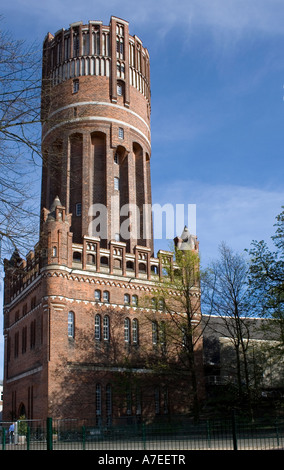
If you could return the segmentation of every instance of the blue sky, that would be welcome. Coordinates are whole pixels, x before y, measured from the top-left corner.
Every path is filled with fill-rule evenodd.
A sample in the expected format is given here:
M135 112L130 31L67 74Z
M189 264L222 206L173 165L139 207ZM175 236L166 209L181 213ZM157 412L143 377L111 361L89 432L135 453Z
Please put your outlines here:
M151 126L152 130L152 194L154 203L195 204L197 217L196 227L203 265L218 255L218 246L222 240L239 252L250 246L252 240L269 239L273 232L273 223L283 204L284 94L284 2L279 0L144 0L137 2L121 0L96 1L52 0L41 2L37 0L16 0L2 4L1 8L5 27L21 39L41 45L47 32L53 33L75 21L101 20L107 25L112 14L130 22L130 34L139 36L150 52L152 104ZM168 240L156 240L155 250L169 248Z

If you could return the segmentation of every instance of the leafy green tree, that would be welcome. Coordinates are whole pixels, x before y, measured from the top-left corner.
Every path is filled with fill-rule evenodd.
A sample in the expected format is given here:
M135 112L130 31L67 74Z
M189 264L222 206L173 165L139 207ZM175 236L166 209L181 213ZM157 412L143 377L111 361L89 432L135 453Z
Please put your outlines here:
M276 222L274 226L276 227L275 234L271 237L274 250L270 249L265 241L253 241L251 249L247 250L250 256L250 264L248 277L249 281L249 291L251 299L251 305L256 316L267 318L269 327L278 331L279 352L283 353L284 343L284 210L283 210L276 218Z
M149 366L158 373L162 373L170 379L183 382L187 391L187 403L192 402L191 411L197 421L199 417L200 404L202 399L203 375L199 373L202 369L201 324L200 299L200 279L199 256L198 251L190 246L185 249L181 249L176 246L173 252L174 256L170 259L167 253L160 255L163 268L163 276L156 285L156 292L155 305L152 304L152 314L148 318L155 327L155 321L158 328L154 331L156 346L156 354L148 358Z

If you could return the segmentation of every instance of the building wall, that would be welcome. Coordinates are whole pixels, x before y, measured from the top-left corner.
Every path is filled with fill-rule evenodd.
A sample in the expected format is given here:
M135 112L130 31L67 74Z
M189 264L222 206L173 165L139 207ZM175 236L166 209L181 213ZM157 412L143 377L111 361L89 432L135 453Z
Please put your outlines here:
M165 360L164 352L153 338L152 321L167 321L167 312L145 304L146 299L156 296L157 284L163 273L162 256L154 257L151 226L146 240L138 230L139 222L143 225L143 218L130 215L132 237L116 239L113 225L128 222L129 213L119 214L124 204L132 204L141 209L144 204L151 204L150 158L151 154L150 118L150 81L149 54L138 37L129 35L127 22L112 16L109 27L100 22L74 23L69 30L47 35L44 44L43 65L42 110L43 160L40 240L25 261L15 253L5 265L4 335L5 342L4 419L17 418L24 412L28 418L65 417L93 417L106 423L110 418L110 395L112 406L111 419L141 415L145 417L188 411L192 397L188 374L180 376L178 388L173 376L153 372L148 364ZM107 210L107 216L101 227L109 229L107 235L99 237L89 229L95 214L89 212L93 204L103 204ZM199 390L202 395L202 338L197 345L196 356L199 366ZM175 349L168 351L172 365L177 364ZM98 340L98 319L100 314L101 336ZM129 323L130 342L127 336L126 319ZM168 258L172 260L173 253L163 252ZM119 178L119 191L115 186L115 178ZM96 295L98 289L102 293L99 300ZM124 88L120 96L118 85ZM108 331L105 322L108 317Z

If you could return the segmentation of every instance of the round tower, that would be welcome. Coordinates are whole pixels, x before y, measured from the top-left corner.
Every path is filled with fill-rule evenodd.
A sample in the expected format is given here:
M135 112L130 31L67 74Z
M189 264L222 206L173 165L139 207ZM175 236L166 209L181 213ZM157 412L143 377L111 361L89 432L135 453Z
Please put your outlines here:
M68 30L62 29L53 35L49 33L45 39L43 49L42 126L42 150L44 163L43 167L41 207L49 209L56 197L72 216L71 229L74 243L82 243L83 236L101 236L101 245L107 247L111 240L126 242L127 251L132 252L137 244L153 250L151 219L151 203L150 163L151 151L150 118L150 75L149 54L138 37L129 35L128 22L112 16L108 27L100 21L90 21L85 25L81 22L71 24Z

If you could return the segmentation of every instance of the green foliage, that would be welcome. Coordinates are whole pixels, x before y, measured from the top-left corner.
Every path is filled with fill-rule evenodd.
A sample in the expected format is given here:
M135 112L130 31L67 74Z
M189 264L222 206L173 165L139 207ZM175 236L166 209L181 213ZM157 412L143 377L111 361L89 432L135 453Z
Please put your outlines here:
M20 416L18 423L18 431L19 435L24 436L26 436L27 435L28 425L26 421L26 417L24 416Z
M274 226L276 226L275 235L271 237L275 250L271 251L265 241L253 241L251 250L247 250L251 258L249 273L249 287L252 303L252 307L256 315L273 319L277 321L281 331L281 340L283 345L284 343L284 209L276 218L277 222Z

